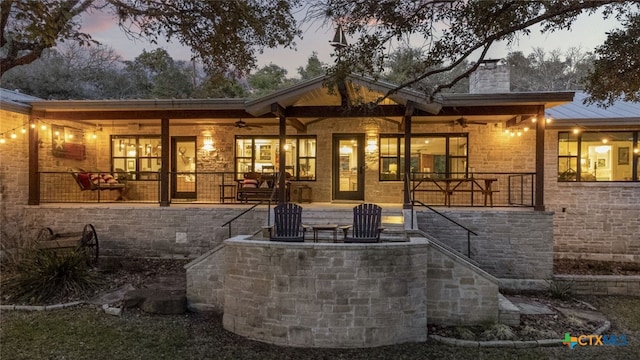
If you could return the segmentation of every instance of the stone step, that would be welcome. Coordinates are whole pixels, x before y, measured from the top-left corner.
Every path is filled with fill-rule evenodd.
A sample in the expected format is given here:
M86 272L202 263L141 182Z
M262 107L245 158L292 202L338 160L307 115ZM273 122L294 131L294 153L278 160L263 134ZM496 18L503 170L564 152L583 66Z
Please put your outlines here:
M520 326L520 318L521 312L519 308L503 295L499 293L498 296L498 303L499 307L498 318L498 322L505 325L512 326Z

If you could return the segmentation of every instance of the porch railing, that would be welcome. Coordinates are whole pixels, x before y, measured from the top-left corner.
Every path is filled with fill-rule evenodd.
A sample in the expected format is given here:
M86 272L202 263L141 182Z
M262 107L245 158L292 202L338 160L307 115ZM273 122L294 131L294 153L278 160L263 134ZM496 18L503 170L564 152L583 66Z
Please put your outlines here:
M169 188L175 191L170 196L172 202L190 201L206 204L214 204L230 202L235 202L237 184L235 180L235 172L204 172L182 173L170 173L169 177L170 181ZM101 203L122 201L119 191L106 189L100 190L82 190L69 171L56 172L48 171L39 172L40 186L40 203ZM129 172L124 174L116 174L120 181L125 183L124 198L126 202L147 203L160 203L160 175L156 172Z
M507 207L519 206L530 207L534 206L535 173L524 172L520 173L492 172L458 173L440 173L412 172L409 188L412 200L420 202L430 206L461 206L465 207L488 206ZM488 183L491 189L486 189Z

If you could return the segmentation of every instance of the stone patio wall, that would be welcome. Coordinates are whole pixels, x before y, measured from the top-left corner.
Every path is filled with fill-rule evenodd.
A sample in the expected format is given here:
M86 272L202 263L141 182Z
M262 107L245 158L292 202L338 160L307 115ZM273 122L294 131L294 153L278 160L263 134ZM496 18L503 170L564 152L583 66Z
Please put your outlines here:
M261 341L283 345L318 347L369 347L425 340L427 333L427 324L452 325L472 325L498 321L498 280L445 247L421 237L412 237L409 243L360 244L306 243L285 243L251 240L246 236L237 236L187 265L187 297L190 308L194 310L216 310L224 312L223 323L227 330Z
M529 209L508 209L502 210L494 208L485 210L479 209L467 210L459 208L438 208L439 212L474 231L478 236L471 235L471 259L478 263L480 267L494 276L500 278L535 279L549 279L553 272L553 213L533 211ZM447 246L456 250L462 254L467 255L467 232L431 211L425 210L417 212L419 229L430 235Z
M98 235L101 255L113 256L195 258L218 246L229 237L228 227L220 226L248 208L246 206L234 205L223 207L213 205L197 207L193 205L187 206L157 207L157 205L140 205L121 203L78 205L53 204L28 207L23 220L26 223L39 225L31 230L36 233L39 227L50 227L56 232L79 232L87 222L93 224ZM260 231L266 217L267 206L262 206L249 212L233 223L231 237L240 234L252 234Z
M431 241L428 254L427 293L428 323L442 325L468 325L494 322L498 320L498 280L470 263L461 256Z
M230 239L226 241L225 260L227 267L223 324L227 330L251 338L280 345L314 347L373 347L400 343L425 341L427 336L426 278L427 274L427 242L415 243L347 244L281 243Z
M223 312L224 306L224 279L226 271L225 260L225 245L220 245L201 256L185 266L186 271L188 308L191 310L210 310Z

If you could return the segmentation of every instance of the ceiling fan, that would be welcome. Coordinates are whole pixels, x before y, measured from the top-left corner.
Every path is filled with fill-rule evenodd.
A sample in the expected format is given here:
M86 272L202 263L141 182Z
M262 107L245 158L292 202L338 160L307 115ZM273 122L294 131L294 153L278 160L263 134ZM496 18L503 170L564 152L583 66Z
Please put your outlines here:
M234 126L238 128L245 128L249 129L253 127L259 128L263 127L259 125L250 125L243 120L244 119L240 119L234 123Z
M455 125L459 125L463 128L469 127L468 126L469 124L476 125L487 125L487 122L469 120L464 118L465 117L461 117L457 119L455 119L453 124Z

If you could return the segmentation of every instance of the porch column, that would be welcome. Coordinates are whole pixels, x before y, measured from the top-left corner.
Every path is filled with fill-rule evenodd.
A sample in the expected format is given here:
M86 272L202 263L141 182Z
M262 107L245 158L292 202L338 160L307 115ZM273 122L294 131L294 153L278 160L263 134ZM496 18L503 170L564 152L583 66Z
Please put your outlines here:
M33 127L29 126L28 141L29 152L28 155L28 182L29 186L28 197L28 205L39 205L40 191L39 164L39 135L37 127ZM29 124L35 124L35 119L31 116Z
M404 166L403 181L404 191L403 208L408 209L412 206L410 193L411 161L411 139L412 115L414 111L414 102L408 101L406 106L402 124L404 127L404 137L405 141L404 146Z
M545 211L544 198L544 176L545 150L544 152L546 122L545 115L545 108L542 104L538 109L536 117L537 118L536 127L536 166L535 189L534 211Z
M169 193L169 175L170 153L170 133L169 118L161 118L161 144L162 148L161 155L161 159L162 165L160 171L160 206L170 206Z
M287 202L286 195L286 171L285 167L286 163L286 153L284 147L286 143L286 116L284 108L277 103L273 103L271 106L271 112L275 114L279 119L279 157L278 161L279 165L279 176L278 187L282 190L278 192L278 203L283 204Z

